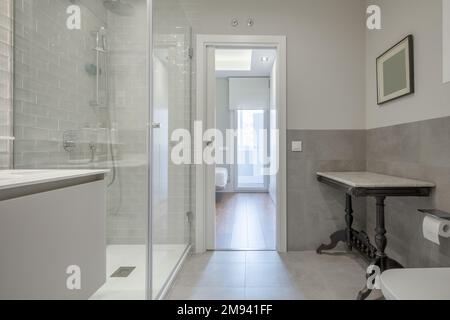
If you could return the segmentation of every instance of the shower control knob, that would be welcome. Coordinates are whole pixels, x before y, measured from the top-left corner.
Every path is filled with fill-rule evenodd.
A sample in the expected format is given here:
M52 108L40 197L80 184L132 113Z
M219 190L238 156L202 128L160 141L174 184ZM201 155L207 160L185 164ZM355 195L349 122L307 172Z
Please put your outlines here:
M74 151L75 148L76 150L78 139L78 134L77 132L73 130L68 130L70 131L65 131L63 134L63 148L66 152L70 152Z

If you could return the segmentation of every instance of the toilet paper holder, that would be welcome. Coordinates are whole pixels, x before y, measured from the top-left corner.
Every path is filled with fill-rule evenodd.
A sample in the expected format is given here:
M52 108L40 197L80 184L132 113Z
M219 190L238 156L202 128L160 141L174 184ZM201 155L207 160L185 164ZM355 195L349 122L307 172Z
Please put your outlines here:
M433 209L419 209L418 211L422 213L428 214L435 217L446 220L450 220L450 213L439 210Z

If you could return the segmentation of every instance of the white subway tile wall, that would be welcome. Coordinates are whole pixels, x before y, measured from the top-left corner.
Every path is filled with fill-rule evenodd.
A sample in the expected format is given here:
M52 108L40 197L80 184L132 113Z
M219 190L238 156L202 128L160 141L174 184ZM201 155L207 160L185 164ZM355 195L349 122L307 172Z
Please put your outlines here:
M148 32L147 27L146 0L131 0L136 9L132 17L123 17L106 10L102 0L84 0L77 3L81 8L82 30L70 30L66 29L67 7L73 3L68 0L15 0L15 35L14 130L16 138L14 159L16 168L92 168L105 167L110 169L117 168L115 181L108 189L107 240L109 244L144 244L147 238L148 164L148 85L146 76ZM109 53L100 55L98 70L100 75L99 88L99 105L92 105L96 98L96 40L96 32L102 27L106 28ZM68 152L64 147L64 137L75 142L75 147ZM113 146L114 163L111 156L110 140Z
M115 172L115 179L108 189L108 199L107 240L109 244L141 244L146 243L149 188L148 181L149 155L148 126L149 112L147 68L148 64L148 31L147 2L143 0L127 0L134 8L132 16L120 15L105 9L102 0L81 0L76 3L81 6L82 30L70 30L66 29L67 7L73 3L68 0L15 0L14 4L15 20L14 134L16 138L14 150L14 164L16 169L51 168L111 168L111 182ZM175 0L155 0L154 4L155 18L155 43L168 47L168 86L169 94L168 113L169 133L178 128L191 128L191 71L188 53L191 38L189 25ZM191 166L175 166L169 163L168 196L160 209L153 212L155 242L161 244L184 244L189 242L190 236L187 212L191 211ZM106 27L108 55L101 54L98 69L96 59L96 32L102 27ZM96 76L97 68L100 75L99 106L91 103L96 100ZM65 147L64 140L75 142L74 146ZM111 153L110 141L113 146Z
M106 12L101 1L84 1L80 3L82 10L82 30L70 30L65 26L68 15L66 11L71 2L62 0L15 0L14 5L15 24L14 79L14 134L16 139L14 151L14 168L59 168L83 166L94 168L95 164L90 147L92 143L102 145L96 150L95 159L105 161L107 153L105 143L100 142L100 129L106 118L89 104L95 97L95 77L86 72L86 66L95 62L95 38L92 33L106 24ZM69 134L77 144L72 152L67 152L63 147L63 134Z
M115 134L116 146L116 164L119 168L116 182L110 188L109 196L110 214L107 221L108 244L144 244L147 240L147 227L149 187L148 182L148 171L149 165L148 148L149 144L148 137L149 102L148 97L149 92L147 76L148 56L147 50L148 38L146 0L141 0L127 1L134 6L134 14L130 16L122 16L109 12L107 16L108 38L110 51L109 88L109 102L108 109Z
M12 136L12 79L13 75L12 64L12 58L13 54L12 43L13 37L12 33L13 29L12 16L12 0L0 0L0 169L5 169L10 168L12 160L12 141L8 138Z

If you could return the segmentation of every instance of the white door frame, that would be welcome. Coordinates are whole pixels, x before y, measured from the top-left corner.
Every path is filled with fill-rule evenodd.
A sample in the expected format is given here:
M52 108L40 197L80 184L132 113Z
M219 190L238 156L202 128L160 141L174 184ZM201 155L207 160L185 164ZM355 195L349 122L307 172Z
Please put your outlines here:
M196 107L196 121L201 121L205 129L207 102L207 48L212 46L239 47L252 47L273 48L277 50L277 101L279 140L279 171L277 175L277 214L276 223L277 237L276 241L277 245L277 251L282 252L287 252L287 223L286 156L287 149L286 144L287 112L287 68L286 36L220 35L197 35L196 62L197 66L196 71L197 80L196 97L197 102ZM206 209L206 186L211 178L206 173L207 166L197 164L195 181L196 185L195 200L195 211L196 215L195 224L195 248L196 253L203 253L207 251L207 245L208 229L215 228L207 218Z

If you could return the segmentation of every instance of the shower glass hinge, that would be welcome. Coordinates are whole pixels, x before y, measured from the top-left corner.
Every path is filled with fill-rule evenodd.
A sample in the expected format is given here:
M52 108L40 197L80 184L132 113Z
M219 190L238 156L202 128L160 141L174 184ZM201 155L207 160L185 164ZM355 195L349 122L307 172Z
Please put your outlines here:
M194 50L191 46L188 51L189 58L192 59L193 59L194 55Z

